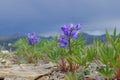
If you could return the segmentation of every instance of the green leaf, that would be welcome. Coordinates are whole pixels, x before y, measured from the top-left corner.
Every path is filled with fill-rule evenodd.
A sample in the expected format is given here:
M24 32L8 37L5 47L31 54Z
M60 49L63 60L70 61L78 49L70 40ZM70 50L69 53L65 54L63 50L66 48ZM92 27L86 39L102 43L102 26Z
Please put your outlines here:
M111 42L111 38L108 32L108 30L106 30L106 36L109 42Z
M59 60L60 56L57 52L53 51L55 52L50 53L47 55L50 61L55 62Z
M70 74L65 74L65 80L78 80L79 78L79 76L78 75L73 73L68 73Z
M113 39L115 42L116 38L116 26L114 29L113 35Z
M24 63L26 59L27 64L28 63L37 63L42 57L42 55L40 51L41 50L39 44L33 45L32 46L28 44L28 40L25 38L18 40L14 45L17 49L16 48L16 52L17 50L16 55L23 58L19 59L20 61L18 62L23 62Z
M106 78L113 78L114 77L114 73L115 71L111 68L108 66L104 66L106 67L101 67L101 68L97 70L100 74Z
M109 45L110 43L115 50L116 50L115 44L116 46L115 42L116 38L116 28L115 28L113 33L114 37L112 38L109 34L107 29L106 32L106 36L109 43Z

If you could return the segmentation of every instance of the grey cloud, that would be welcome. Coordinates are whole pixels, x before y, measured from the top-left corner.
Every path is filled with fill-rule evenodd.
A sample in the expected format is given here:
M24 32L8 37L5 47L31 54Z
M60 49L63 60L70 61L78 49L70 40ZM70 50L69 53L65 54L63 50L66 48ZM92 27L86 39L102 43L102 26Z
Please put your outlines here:
M111 33L115 25L119 29L118 32L120 32L119 30L120 23L119 25L120 18L119 13L120 15L120 9L119 11L120 4L119 6L120 1L118 0L76 0L34 0L1 0L0 3L0 34L6 34L10 33L13 34L18 32L19 33L24 33L32 31L43 34L43 33L58 32L59 32L61 26L65 24L74 23L74 24L81 23L83 26L82 31L92 33L92 34L97 33L99 34L104 33L105 29L107 28L111 29L110 30ZM6 29L9 29L5 31L2 31ZM9 30L11 31L8 31ZM93 32L94 31L96 32Z

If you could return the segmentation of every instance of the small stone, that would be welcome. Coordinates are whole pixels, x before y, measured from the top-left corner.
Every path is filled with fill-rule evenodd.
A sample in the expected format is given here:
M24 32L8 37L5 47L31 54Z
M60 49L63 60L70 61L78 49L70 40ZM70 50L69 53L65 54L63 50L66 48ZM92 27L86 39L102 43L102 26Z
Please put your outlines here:
M96 80L96 79L88 77L85 77L84 80Z
M4 68L4 65L0 63L0 68Z
M96 80L105 80L103 76L96 76Z
M48 76L44 76L39 79L37 80L50 80Z

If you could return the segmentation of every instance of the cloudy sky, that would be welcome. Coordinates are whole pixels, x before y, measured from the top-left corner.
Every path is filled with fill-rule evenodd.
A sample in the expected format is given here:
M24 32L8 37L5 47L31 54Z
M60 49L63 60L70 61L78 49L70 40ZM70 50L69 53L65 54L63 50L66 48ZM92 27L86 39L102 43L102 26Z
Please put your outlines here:
M103 34L105 31L105 29L109 29L109 31L111 34L113 30L116 25L117 31L118 32L120 32L120 0L0 0L0 35L10 35L15 34L17 33L22 34L30 32L35 32L39 34L55 34L60 32L60 27L64 25L65 24L72 24L70 23L77 24L79 23L83 25L82 26L81 32L86 32L90 34L97 35Z

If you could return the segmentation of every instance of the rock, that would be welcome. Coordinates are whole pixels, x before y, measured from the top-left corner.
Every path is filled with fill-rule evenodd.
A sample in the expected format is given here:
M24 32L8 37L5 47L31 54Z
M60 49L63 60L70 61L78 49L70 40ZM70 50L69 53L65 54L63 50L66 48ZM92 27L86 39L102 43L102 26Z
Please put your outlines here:
M5 78L5 80L28 80L30 79L20 78Z
M93 73L95 72L98 66L96 63L90 63L89 68L90 72Z
M10 68L0 68L0 77L5 78L20 78L24 79L33 80L37 79L41 77L49 75L51 72L52 74L52 72L54 69L53 70L54 66L54 65L50 63L51 64L46 64L39 66L35 66L32 64L23 64L25 65L21 64L20 66L18 65L11 65Z
M0 68L4 68L4 66L1 62L0 64Z
M5 61L5 65L12 65L14 62L12 60L6 59Z
M50 80L65 80L64 77L64 73L60 71L56 70L54 70L51 74L50 76L49 74Z
M95 75L86 75L85 78L85 80L96 80Z
M48 76L44 76L38 79L39 80L50 80Z
M54 65L56 64L50 63L42 65L39 66L36 66L36 68L45 69L50 69L56 66Z
M33 80L39 76L44 75L41 73L42 74L28 70L21 70L23 69L16 70L11 68L3 69L4 68L0 69L0 77L5 78L25 78L31 80Z
M84 80L96 80L96 79L88 77L85 77Z
M96 80L105 80L103 76L96 76Z
M33 70L34 70L36 66L34 65L36 64L20 64L20 68L24 69Z

